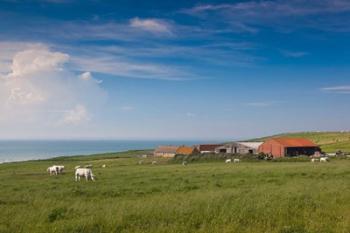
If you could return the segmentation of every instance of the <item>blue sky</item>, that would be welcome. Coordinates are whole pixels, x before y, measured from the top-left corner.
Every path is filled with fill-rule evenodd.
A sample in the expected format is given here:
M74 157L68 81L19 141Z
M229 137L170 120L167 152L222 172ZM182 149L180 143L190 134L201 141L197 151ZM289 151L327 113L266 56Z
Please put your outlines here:
M350 65L350 2L344 0L238 1L105 1L45 0L27 1L6 0L0 2L0 124L0 138L41 138L164 139L186 139L217 140L240 139L294 131L350 130L350 80L349 75Z

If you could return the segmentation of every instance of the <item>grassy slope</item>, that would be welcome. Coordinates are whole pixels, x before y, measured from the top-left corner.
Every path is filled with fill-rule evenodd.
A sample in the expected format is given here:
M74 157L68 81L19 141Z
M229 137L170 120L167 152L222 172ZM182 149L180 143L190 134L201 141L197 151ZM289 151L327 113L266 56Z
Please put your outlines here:
M0 165L0 232L126 232L252 232L286 233L299 232L350 232L350 160L335 160L326 164L313 164L309 162L289 163L260 162L235 164L213 163L201 163L184 166L169 163L165 160L159 160L159 164L154 166L150 165L151 159L144 159L144 165L137 165L138 159L133 156L142 152L130 152L90 157L61 158L54 161L38 161L4 164ZM73 169L77 164L94 164L94 172L97 177L97 182L74 182ZM45 174L46 167L53 164L65 164L67 169L66 174L56 177ZM107 164L108 168L102 169L101 164Z
M337 150L341 150L345 152L350 152L350 132L302 132L300 133L288 133L284 134L276 135L269 137L260 138L259 140L264 140L268 138L275 137L285 136L286 137L294 137L307 138L311 140L317 144L321 146L322 150L326 152L336 152Z

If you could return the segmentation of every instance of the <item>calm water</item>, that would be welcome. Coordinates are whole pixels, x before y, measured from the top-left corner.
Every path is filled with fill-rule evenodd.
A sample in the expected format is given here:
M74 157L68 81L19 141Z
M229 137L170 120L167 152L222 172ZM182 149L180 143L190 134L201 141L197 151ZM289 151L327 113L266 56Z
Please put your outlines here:
M127 140L119 141L94 141L88 140L90 141L0 141L0 163L7 162L49 158L58 156L75 155L85 155L97 153L113 152L117 152L136 149L152 149L159 145L180 145L184 144L189 145L200 143L199 141L125 141Z

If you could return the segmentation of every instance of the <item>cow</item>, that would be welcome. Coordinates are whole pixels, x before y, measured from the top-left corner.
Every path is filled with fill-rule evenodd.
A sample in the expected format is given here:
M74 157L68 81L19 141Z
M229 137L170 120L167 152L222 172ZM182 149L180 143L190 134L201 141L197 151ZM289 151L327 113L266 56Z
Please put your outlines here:
M75 175L75 181L80 181L81 176L82 177L85 177L86 181L90 180L94 181L95 179L94 175L93 174L91 169L89 168L78 168L77 170L76 168Z
M234 159L233 162L235 163L239 163L240 161L240 159Z
M320 162L329 162L329 158L327 157L322 157L321 159L320 157Z
M52 167L48 167L47 170L47 172L51 175L49 176L53 175L57 175L58 174L57 170L55 166L50 166Z
M226 158L225 163L231 163L233 161L231 159L227 159Z

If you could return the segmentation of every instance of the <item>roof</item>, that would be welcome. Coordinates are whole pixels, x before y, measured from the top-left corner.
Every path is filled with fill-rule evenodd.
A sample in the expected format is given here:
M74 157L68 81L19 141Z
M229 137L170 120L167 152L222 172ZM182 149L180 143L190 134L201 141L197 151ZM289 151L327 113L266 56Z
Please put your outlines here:
M309 139L301 138L273 138L270 140L273 140L277 142L285 147L318 147L317 145L310 140Z
M237 142L240 144L246 147L248 147L254 149L258 149L261 144L262 146L263 142Z
M155 150L154 152L157 153L173 153L175 154L178 148L177 146L158 146Z
M198 146L199 151L215 151L215 148L221 146L220 144L203 144Z
M184 146L180 146L180 148L179 146L176 152L176 154L189 155L194 153L195 152L195 148L193 147Z

